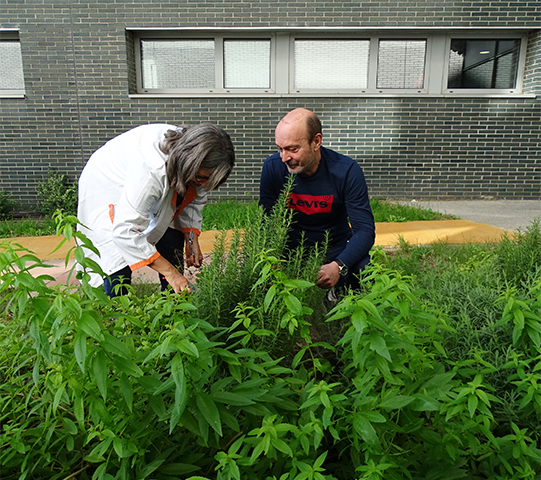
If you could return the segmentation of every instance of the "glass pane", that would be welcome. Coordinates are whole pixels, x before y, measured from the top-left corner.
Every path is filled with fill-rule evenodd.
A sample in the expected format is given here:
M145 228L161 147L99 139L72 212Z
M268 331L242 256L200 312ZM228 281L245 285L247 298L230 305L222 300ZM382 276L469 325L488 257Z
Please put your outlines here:
M369 40L302 40L296 39L295 44L294 89L360 89L368 87Z
M141 40L142 74L143 88L148 89L152 88L209 89L215 88L215 47L214 40Z
M496 88L504 89L515 88L519 55L520 39L504 40L474 40L452 39L449 62L448 88L481 88L485 89Z
M270 40L224 40L224 82L225 88L270 88Z
M0 89L9 90L24 90L24 83L22 59L20 43L15 40L13 41L9 40L7 41L0 41Z
M378 59L377 88L395 88L399 89L410 88L423 88L424 82L424 75L426 44L426 40L382 40L379 42Z

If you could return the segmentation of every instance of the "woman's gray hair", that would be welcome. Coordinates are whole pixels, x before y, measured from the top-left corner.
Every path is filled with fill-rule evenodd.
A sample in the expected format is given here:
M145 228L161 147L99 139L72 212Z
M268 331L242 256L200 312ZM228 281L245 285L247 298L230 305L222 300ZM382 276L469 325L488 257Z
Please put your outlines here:
M165 135L165 139L160 145L160 149L169 157L167 161L167 175L171 187L181 194L185 193L188 182L194 179L198 172L202 168L211 172L205 188L209 191L216 189L226 181L230 174L234 165L235 156L234 149L229 135L223 130L212 124L205 123L196 125L179 127L175 130L168 130Z

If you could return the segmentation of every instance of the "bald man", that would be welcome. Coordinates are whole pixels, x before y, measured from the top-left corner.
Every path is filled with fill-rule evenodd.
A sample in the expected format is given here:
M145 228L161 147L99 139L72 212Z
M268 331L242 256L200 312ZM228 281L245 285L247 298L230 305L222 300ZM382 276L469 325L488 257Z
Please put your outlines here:
M321 122L314 113L306 109L298 108L286 114L276 127L274 139L279 151L265 160L262 168L260 188L260 203L267 213L271 212L290 174L295 176L293 191L290 196L289 205L294 211L294 219L288 245L291 249L298 246L303 231L307 245L322 244L328 230L330 237L330 243L326 258L317 278L317 285L323 289L332 289L330 299L335 289L346 287L358 288L358 275L370 261L369 252L375 241L375 226L366 184L362 170L353 159L322 146L322 133Z

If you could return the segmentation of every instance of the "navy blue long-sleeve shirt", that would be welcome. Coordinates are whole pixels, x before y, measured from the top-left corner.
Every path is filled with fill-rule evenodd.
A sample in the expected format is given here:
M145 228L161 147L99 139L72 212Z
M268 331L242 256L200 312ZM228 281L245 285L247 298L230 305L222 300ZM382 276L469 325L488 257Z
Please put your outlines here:
M358 264L362 268L370 261L369 252L375 241L375 225L363 172L359 165L351 158L321 146L321 160L317 170L313 175L306 177L296 175L293 191L290 196L289 206L294 210L294 221L288 245L293 248L297 246L303 231L309 245L323 243L326 230L330 235L330 245L327 257L328 262L340 258L350 269ZM265 161L262 169L260 187L260 203L268 214L271 211L279 196L290 173L277 152Z

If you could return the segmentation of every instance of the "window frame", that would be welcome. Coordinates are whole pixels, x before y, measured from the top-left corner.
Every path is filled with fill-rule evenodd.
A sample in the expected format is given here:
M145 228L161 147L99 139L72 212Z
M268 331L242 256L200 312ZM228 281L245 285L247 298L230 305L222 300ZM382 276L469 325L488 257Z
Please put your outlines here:
M182 35L182 39L207 40L213 39L215 43L215 88L207 89L171 88L143 88L141 48L141 40L152 40L177 39L181 38L174 32L154 32L149 36L139 36L135 38L137 93L142 94L171 95L192 96L230 94L243 96L255 94L275 94L274 80L276 76L274 72L275 44L273 40L274 35L262 32L253 33L242 31L237 34L227 35L209 32L192 32ZM247 40L270 40L270 46L270 88L225 88L224 53L224 39Z
M23 84L22 88L14 89L4 89L0 88L0 98L24 98L26 93L25 84L24 66L23 62L22 53L21 51L21 73L23 80ZM0 42L18 42L20 47L21 45L19 34L19 30L15 29L0 29Z
M465 33L448 34L446 38L445 50L446 54L443 77L444 82L443 87L443 93L448 95L475 96L514 95L522 93L523 83L523 79L527 46L527 33L517 33L500 31L493 33L487 32L481 35L472 36ZM448 88L448 79L450 63L449 59L451 44L451 40L482 40L484 39L498 40L513 39L520 39L519 55L517 65L516 79L515 88L505 88L501 89L491 88ZM497 32L498 37L495 37Z
M355 28L351 27L333 28L238 28L192 29L180 27L160 30L136 27L127 29L134 35L137 92L130 96L209 97L369 97L502 97L532 96L522 94L528 34L533 28L446 28L442 27L426 28L395 27L373 28ZM141 84L141 66L140 39L160 39L164 38L213 38L217 41L216 56L216 73L217 89L150 89L143 90ZM296 39L357 39L370 41L367 89L296 89L294 84L295 78L294 48ZM520 39L516 86L512 89L477 89L447 88L448 81L450 44L452 39L491 39ZM271 39L270 89L247 88L237 89L225 88L219 84L220 75L223 82L223 39ZM423 88L377 88L378 49L380 40L426 40L424 75Z

